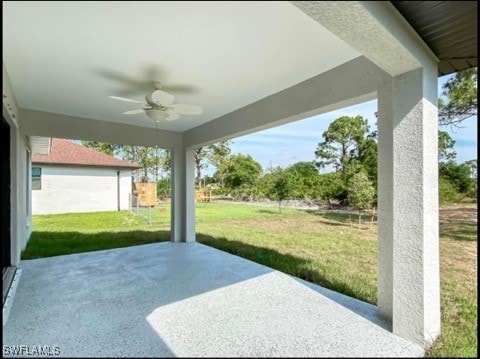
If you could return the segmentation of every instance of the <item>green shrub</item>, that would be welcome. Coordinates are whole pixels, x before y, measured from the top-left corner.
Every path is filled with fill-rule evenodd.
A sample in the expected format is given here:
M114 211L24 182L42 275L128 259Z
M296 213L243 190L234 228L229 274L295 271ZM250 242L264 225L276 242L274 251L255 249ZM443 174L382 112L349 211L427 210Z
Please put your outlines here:
M161 179L157 181L157 197L158 199L162 199L167 198L171 196L171 182L170 178L164 178L166 179Z
M471 176L472 172L469 165L465 163L459 164L453 161L449 161L447 162L439 164L439 174L440 178L446 179L457 188L457 192L467 195L472 185L475 180Z
M372 205L375 194L375 189L372 183L368 178L366 171L360 171L352 176L349 181L348 186L348 200L350 204L356 209L360 211L362 210L371 209Z
M214 188L210 190L212 191L211 192L212 196L222 196L226 194L226 190L222 188Z
M318 200L316 201L326 202L331 199L344 200L347 196L347 191L345 186L344 186L340 172L333 172L324 174L319 174L311 191L311 198Z
M449 181L448 179L444 178L440 178L439 181L439 202L443 204L446 203L450 203L455 202L460 200L460 195L458 191L456 186Z

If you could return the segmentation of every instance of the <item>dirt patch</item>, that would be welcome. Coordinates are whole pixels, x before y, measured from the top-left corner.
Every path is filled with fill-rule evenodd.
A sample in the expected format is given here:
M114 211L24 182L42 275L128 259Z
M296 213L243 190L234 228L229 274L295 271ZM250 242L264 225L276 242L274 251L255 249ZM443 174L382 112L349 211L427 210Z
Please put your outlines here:
M366 239L377 240L377 216L371 223L371 216L362 216L362 226L358 229L358 216L334 211L325 211L311 210L304 212L309 215L305 215L290 217L255 218L243 220L234 220L226 221L225 225L256 229L261 229L277 233L303 233L307 231L311 233L321 233L330 232L338 234L350 234L359 235ZM476 268L476 261L467 261L463 264L461 259L464 254L468 259L476 255L476 246L468 246L465 242L470 242L476 245L477 239L477 204L463 204L459 205L442 206L439 213L440 223L440 234L442 238L464 242L466 246L461 249L469 251L458 256L460 250L446 258L447 265L455 266L456 263L470 271Z
M440 222L462 222L476 224L477 222L477 206L449 206L447 207L443 207L439 209Z
M260 229L280 233L322 233L330 232L342 235L347 233L359 235L363 238L371 240L376 240L377 236L376 227L376 221L372 225L369 218L362 218L362 224L358 229L358 218L352 216L352 222L350 223L349 217L344 215L336 215L332 217L328 216L328 212L303 216L276 218L262 218L242 220L233 220L225 222L226 225Z

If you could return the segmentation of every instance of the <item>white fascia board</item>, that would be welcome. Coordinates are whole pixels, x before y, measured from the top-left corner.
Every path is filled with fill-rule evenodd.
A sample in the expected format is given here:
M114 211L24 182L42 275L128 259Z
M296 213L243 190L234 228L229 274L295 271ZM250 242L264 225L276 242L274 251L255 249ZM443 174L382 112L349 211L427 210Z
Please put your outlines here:
M29 147L32 154L43 155L49 155L51 150L52 137L36 136L28 136Z
M369 59L379 67L392 76L396 76L421 67L426 63L438 63L438 59L417 33L389 1L291 1L292 4L337 36L346 43Z
M106 142L116 144L150 146L154 147L156 145L163 148L174 148L182 146L182 133L163 130L158 130L150 128L97 120L64 115L20 108L19 111L19 120L20 128L23 134L50 137L88 140Z
M232 112L202 125L185 132L183 142L186 147L198 147L277 126L366 101L376 98L377 83L385 76L384 72L364 57L359 57L331 70Z

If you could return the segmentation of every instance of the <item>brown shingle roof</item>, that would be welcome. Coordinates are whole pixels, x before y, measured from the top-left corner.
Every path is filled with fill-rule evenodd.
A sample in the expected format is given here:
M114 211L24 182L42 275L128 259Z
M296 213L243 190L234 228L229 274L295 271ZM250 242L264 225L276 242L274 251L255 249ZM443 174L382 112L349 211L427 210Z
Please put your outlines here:
M132 163L115 158L112 156L94 150L64 139L53 138L52 141L51 150L49 155L32 155L32 164L47 164L70 165L96 166L103 167L128 168L136 169L141 167L136 164Z

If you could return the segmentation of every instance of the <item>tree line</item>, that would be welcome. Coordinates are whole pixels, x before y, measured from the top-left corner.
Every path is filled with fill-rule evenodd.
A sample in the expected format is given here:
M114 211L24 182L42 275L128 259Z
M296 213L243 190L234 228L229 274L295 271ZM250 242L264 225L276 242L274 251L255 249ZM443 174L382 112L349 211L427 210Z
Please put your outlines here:
M281 203L288 199L308 199L316 201L350 205L360 210L376 206L377 182L377 132L371 130L366 119L360 116L343 116L333 121L322 135L322 139L313 153L312 160L293 164L285 168L271 167L265 169L249 155L241 154L231 154L231 141L224 141L194 150L194 161L197 187L209 186L216 195L228 195L236 199L255 199L265 197L278 201L281 210ZM457 201L466 197L477 198L477 159L458 164L456 161L455 142L446 131L440 130L438 134L439 188L441 202ZM152 181L157 182L159 196L170 196L170 173L171 159L169 150L136 146L116 145L82 140L83 145L140 165L141 169L135 172L135 181L143 182ZM442 96L439 100L439 125L444 126L461 126L462 121L477 114L477 69L461 71L444 84ZM216 168L213 176L202 176L202 171L209 166ZM320 173L320 169L332 169L329 173Z

